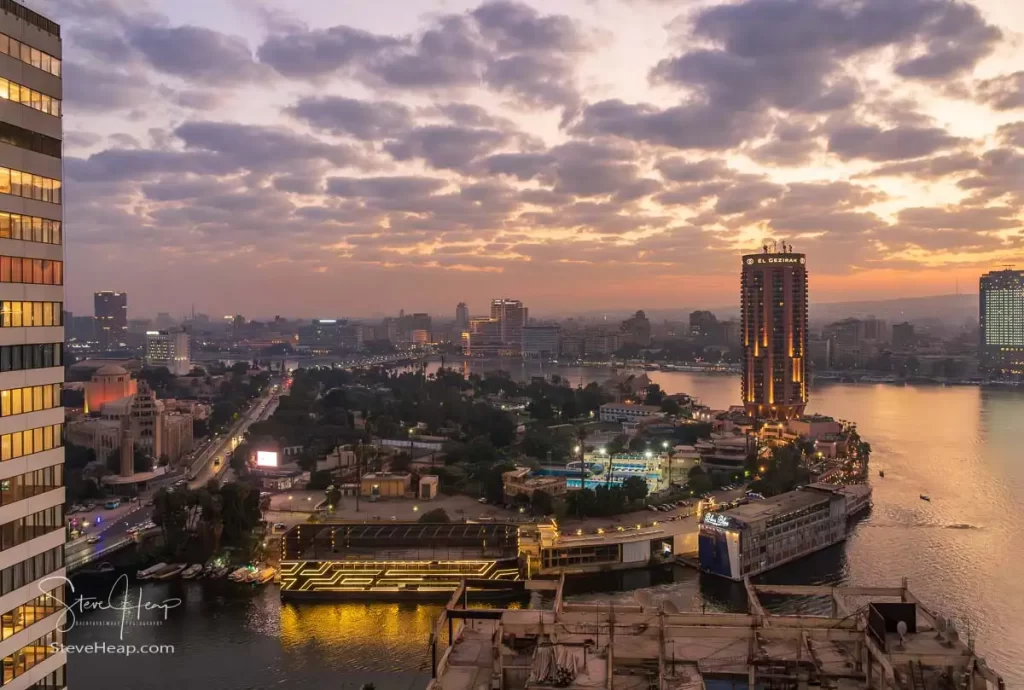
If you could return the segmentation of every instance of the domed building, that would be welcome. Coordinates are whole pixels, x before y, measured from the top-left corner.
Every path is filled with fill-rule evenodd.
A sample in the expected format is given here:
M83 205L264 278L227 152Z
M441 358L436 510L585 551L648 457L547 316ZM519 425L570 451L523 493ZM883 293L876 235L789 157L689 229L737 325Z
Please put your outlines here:
M104 404L136 394L137 390L137 382L126 369L118 365L113 364L102 367L95 371L90 381L85 384L85 414L99 412Z

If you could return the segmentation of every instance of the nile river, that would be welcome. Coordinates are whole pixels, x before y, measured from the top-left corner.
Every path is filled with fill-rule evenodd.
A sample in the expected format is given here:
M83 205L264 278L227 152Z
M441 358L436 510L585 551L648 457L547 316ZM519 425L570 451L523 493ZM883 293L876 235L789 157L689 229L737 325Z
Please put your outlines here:
M1024 582L1014 564L1024 551L1024 392L963 387L905 387L881 384L824 384L813 388L809 410L856 421L863 437L872 444L873 510L855 528L847 542L766 575L766 581L897 586L904 575L917 595L971 632L979 651L1006 679L1009 687L1024 687ZM137 644L174 644L174 654L120 657L71 654L69 686L91 690L123 685L116 680L131 678L124 688L177 690L201 680L203 686L230 689L311 687L354 688L371 679L381 690L420 688L428 677L427 636L438 607L389 604L281 604L272 587L244 597L200 583L146 585L142 595L150 601L176 595L185 602L161 625L126 630L125 641ZM729 608L744 605L743 595L733 585L680 567L656 573L638 572L618 580L575 583L575 597L616 601L632 597L627 590L648 585L656 596L670 595L692 607ZM735 376L648 372L666 392L685 392L714 407L723 408L738 401L739 380ZM69 634L70 644L116 639L116 630L81 625ZM607 379L608 371L599 369L547 369L543 373L559 373L575 383ZM517 366L510 373L521 378L542 373L540 368ZM472 364L481 370L497 368L495 363Z

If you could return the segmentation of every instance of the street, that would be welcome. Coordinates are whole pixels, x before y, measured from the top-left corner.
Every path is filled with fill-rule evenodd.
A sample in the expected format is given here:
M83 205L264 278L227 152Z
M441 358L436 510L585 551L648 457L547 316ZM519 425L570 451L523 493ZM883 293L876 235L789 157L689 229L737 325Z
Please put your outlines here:
M67 564L91 561L94 555L127 538L129 529L150 519L154 508L145 505L156 491L151 490L140 496L137 502L125 503L115 510L105 510L99 506L92 511L76 513L72 517L89 524L84 536L67 544L65 551ZM190 488L198 488L205 485L211 478L226 479L233 474L229 469L228 459L230 451L234 448L233 438L243 436L252 423L268 418L277 407L277 397L280 393L272 385L262 397L253 402L249 409L228 433L221 436L208 445L192 464L192 468L202 464L198 474L189 483ZM215 469L211 460L219 455L222 461L220 467ZM99 535L102 539L94 544L87 544L87 538Z

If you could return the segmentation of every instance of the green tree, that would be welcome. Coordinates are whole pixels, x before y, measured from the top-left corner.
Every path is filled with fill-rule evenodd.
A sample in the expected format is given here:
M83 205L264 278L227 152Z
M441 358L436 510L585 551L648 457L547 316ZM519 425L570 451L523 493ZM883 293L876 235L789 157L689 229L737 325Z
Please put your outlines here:
M547 492L540 489L535 489L532 494L530 501L533 514L539 516L550 515L553 511L553 497Z
M688 484L690 489L693 494L700 495L711 491L712 487L711 481L704 469L700 465L696 465L688 470Z
M648 495L648 488L647 483L642 477L636 476L630 476L623 482L622 487L627 499L631 502L643 500Z
M418 522L423 523L449 523L451 521L446 511L442 508L438 508L427 512L420 516Z
M332 476L330 472L325 470L313 472L307 485L307 489L312 490L326 490L332 483Z

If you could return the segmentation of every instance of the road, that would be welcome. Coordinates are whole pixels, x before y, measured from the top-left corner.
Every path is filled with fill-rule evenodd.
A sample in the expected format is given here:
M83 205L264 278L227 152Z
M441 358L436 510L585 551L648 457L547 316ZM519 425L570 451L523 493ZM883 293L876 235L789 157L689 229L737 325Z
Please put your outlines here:
M239 443L251 424L267 419L276 409L281 392L278 385L271 385L263 396L256 400L228 432L215 438L213 442L203 449L190 466L196 474L189 482L191 489L203 486L212 478L219 479L228 468L230 453ZM215 467L212 460L219 456L221 460L220 467Z
M193 462L191 467L200 467L198 475L188 483L191 488L203 487L211 478L222 479L229 471L228 454L238 443L234 440L242 438L252 423L268 418L276 408L280 392L273 384L264 395L255 401L229 432L216 438L204 448ZM132 504L128 510L105 511L98 509L92 513L77 515L81 519L86 519L95 525L95 514L101 515L103 519L99 527L90 527L85 533L90 536L101 535L101 540L95 544L88 544L84 538L71 543L66 546L66 561L69 565L91 561L96 554L128 539L128 529L151 519L153 507L144 505L154 492L148 492L140 498L140 503ZM220 467L215 469L211 460L220 454L222 461Z

